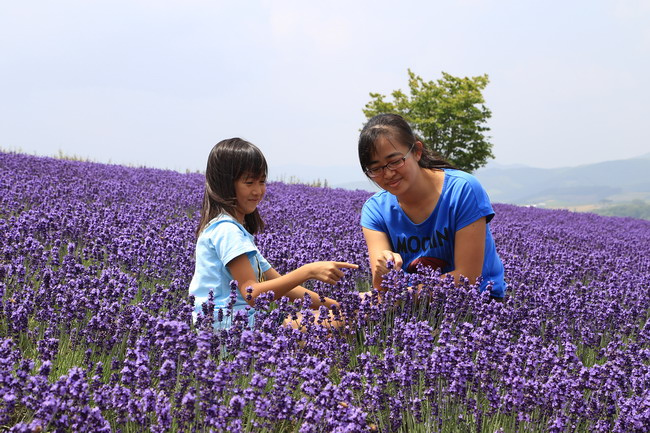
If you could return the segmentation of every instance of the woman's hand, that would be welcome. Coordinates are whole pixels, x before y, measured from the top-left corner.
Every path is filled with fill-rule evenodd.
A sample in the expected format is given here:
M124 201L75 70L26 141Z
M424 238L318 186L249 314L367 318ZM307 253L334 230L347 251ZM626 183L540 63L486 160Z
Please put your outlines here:
M344 275L340 268L351 268L356 269L359 265L344 262L324 261L314 262L303 266L308 271L309 279L315 279L330 284L336 284Z
M373 275L381 277L389 272L388 261L393 263L392 269L401 269L403 262L401 255L392 251L388 250L382 250L379 254L375 263L373 270Z
M391 250L392 246L386 233L369 229L364 227L363 232L368 249L370 264L373 280L373 287L381 291L382 276L389 272L388 265L389 260L393 263L393 269L401 269L403 262L401 255Z

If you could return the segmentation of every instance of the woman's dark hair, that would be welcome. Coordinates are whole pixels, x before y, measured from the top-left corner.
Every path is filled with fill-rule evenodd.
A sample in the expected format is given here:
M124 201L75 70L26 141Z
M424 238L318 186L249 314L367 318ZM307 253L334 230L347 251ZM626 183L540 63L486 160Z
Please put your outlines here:
M386 137L390 140L394 140L408 147L415 143L418 139L413 132L409 124L400 115L389 113L375 115L365 124L360 134L358 145L358 151L361 168L365 171L373 156L376 151L376 140L381 137ZM421 159L417 162L420 167L429 169L436 168L448 168L457 169L453 165L427 147L423 145Z
M219 142L212 149L209 155L205 174L206 178L201 217L197 232L197 238L210 220L225 212L234 217L236 204L235 181L244 176L249 176L256 178L266 176L268 171L267 164L263 154L255 145L240 138L230 138ZM264 229L264 224L257 209L250 214L244 216L244 226L252 234Z

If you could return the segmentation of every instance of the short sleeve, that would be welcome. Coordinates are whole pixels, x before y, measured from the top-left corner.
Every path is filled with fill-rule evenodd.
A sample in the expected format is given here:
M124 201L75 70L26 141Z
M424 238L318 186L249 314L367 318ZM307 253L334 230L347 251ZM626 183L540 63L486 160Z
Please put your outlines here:
M269 263L262 255L258 253L257 256L260 263L260 267L263 273L267 271L272 267Z
M235 223L228 221L222 221L217 224L209 235L210 241L223 264L226 265L235 258L243 254L257 253L257 249L252 241Z
M494 216L494 211L492 207L487 193L474 176L467 175L462 183L457 196L456 230L459 230L485 216L488 224Z
M385 220L380 212L380 208L376 200L374 200L374 197L372 197L366 201L362 208L361 215L361 226L369 229L382 232L387 233L388 231Z

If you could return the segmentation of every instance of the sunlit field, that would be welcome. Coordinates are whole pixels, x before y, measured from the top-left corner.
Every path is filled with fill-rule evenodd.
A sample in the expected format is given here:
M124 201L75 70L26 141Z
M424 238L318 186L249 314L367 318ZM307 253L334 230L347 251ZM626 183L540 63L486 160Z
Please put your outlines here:
M194 267L194 242L203 189L202 175L0 153L0 431L25 432L534 432L648 432L650 427L650 221L498 205L491 227L509 284L506 302L493 302L469 283L460 288L432 271L407 276L395 270L385 279L386 293L375 292L361 300L357 292L370 290L367 254L359 223L360 208L371 193L271 182L260 210L268 227L255 238L262 253L281 274L314 260L339 260L360 264L335 286L315 282L308 287L342 302L334 314L346 324L334 332L314 321L306 303L270 302L269 297L258 297L255 327L236 317L232 329L214 331L213 303L206 303L197 323L193 323L188 288ZM302 312L306 317L302 330L281 326L281 318ZM422 285L417 298L407 288Z

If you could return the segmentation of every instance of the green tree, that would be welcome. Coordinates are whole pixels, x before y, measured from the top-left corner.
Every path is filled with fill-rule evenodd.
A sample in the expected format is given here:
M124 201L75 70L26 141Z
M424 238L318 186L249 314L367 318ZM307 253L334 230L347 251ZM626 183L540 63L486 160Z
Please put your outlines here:
M488 159L493 158L492 146L486 133L490 130L486 125L486 121L491 117L491 111L484 105L485 101L481 92L489 82L487 74L470 78L461 78L442 72L442 78L436 81L425 81L408 69L410 96L398 89L392 92L392 102L386 100L386 96L378 93L370 93L371 101L367 103L363 111L368 119L380 113L395 113L405 118L413 128L416 135L421 141L460 169L471 172L485 165Z

